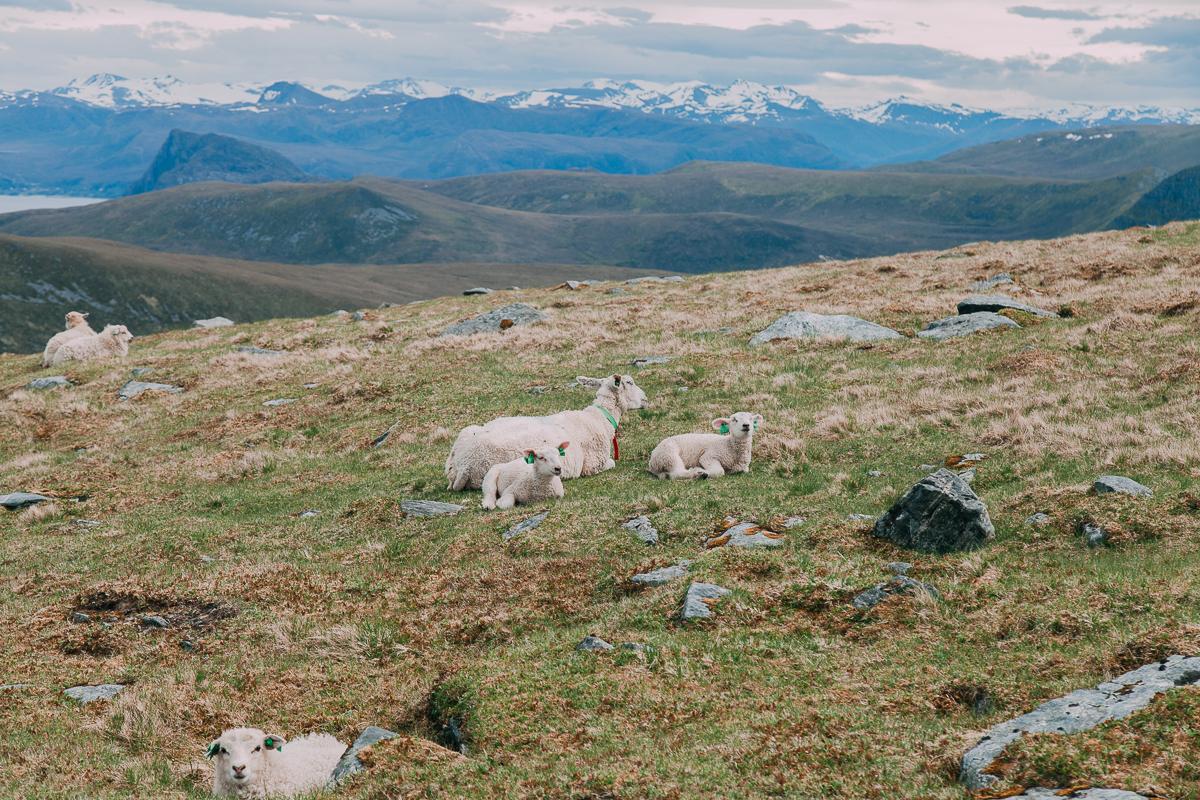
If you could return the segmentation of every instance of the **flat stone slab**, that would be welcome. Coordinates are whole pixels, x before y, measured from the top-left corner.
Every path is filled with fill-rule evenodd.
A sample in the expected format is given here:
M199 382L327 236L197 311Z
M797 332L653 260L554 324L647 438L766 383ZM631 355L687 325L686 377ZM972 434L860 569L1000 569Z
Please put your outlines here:
M730 590L715 584L698 582L693 582L688 588L679 616L683 620L707 619L713 615L713 608L722 597L729 594Z
M1024 794L1010 797L1009 800L1065 800L1119 800L1150 800L1146 796L1132 792L1117 789L1097 788L1091 788L1073 791L1065 795L1062 790L1057 790L1040 787L1029 788Z
M578 651L593 652L605 652L613 650L614 646L610 643L600 638L593 635L588 635L574 648Z
M643 283L654 283L681 282L684 280L682 276L676 275L668 276L649 276L627 279L624 283L628 285L635 285Z
M1006 747L1027 733L1048 733L1069 734L1085 731L1110 720L1122 719L1148 706L1155 697L1171 689L1200 683L1200 657L1173 655L1164 661L1151 663L1091 689L1081 689L1047 702L1030 712L989 729L976 745L963 755L960 770L960 780L971 790L983 789L996 781L995 777L985 773L988 767L1003 754Z
M297 398L278 398L262 402L262 406L267 407L277 407L291 404L296 402Z
M875 536L889 540L902 547L930 553L945 553L976 549L994 537L994 528L985 506L966 481L948 469L941 468L912 486L875 524L873 531Z
M634 367L639 369L655 365L662 365L670 362L672 357L666 356L643 356L633 359L631 363Z
M463 291L463 296L472 296L487 295L493 293L493 289L485 287L475 287Z
M1141 497L1153 497L1153 490L1129 478L1122 476L1106 475L1097 478L1093 485L1092 490L1096 495L1111 494L1115 493Z
M852 605L858 610L869 610L890 597L896 595L912 595L922 591L928 592L932 597L940 599L940 594L933 586L917 581L902 574L897 574L885 582L881 582L857 595L852 601Z
M528 532L538 527L549 516L549 511L544 511L528 518L510 528L503 534L503 538L506 542L518 536Z
M26 388L37 391L43 391L69 387L73 385L66 377L61 376L53 376L37 378L29 382Z
M1030 314L1041 317L1056 318L1060 316L1055 312L1027 304L1008 296L991 294L987 295L980 294L967 297L957 304L957 310L960 315L970 314L978 312L999 312L1005 310L1013 310Z
M977 292L985 292L1002 285L1014 284L1015 282L1009 273L1003 272L995 275L990 278L976 282L971 288Z
M178 394L184 391L182 387L161 383L130 380L118 392L118 398L122 401L128 401L148 392Z
M328 786L332 788L349 776L364 769L363 765L357 756L365 748L386 740L398 738L400 734L375 726L368 726L347 749L332 771Z
M8 510L13 511L21 509L44 502L48 501L52 499L41 494L26 492L14 492L6 495L0 495L0 506Z
M119 684L103 684L92 686L78 686L65 689L63 694L67 697L76 701L81 705L85 705L95 702L107 701L116 697L125 687Z
M632 584L643 587L657 587L687 576L692 562L688 560L683 560L677 564L634 575L629 579Z
M444 516L457 514L463 510L464 506L456 504L435 501L415 500L403 500L400 505L405 516L418 518Z
M784 535L771 531L751 522L727 520L728 526L722 531L708 538L705 543L705 547L709 549L720 547L737 547L751 549L780 547L783 543Z
M782 316L768 327L751 338L750 345L760 345L783 339L844 339L852 341L872 341L904 338L897 331L859 318L847 315L825 315L796 311Z
M935 340L943 340L960 337L983 331L1001 328L1018 328L1022 327L1012 319L992 312L975 312L946 318L932 322L923 330L917 333L917 337Z
M268 349L255 346L237 346L234 351L253 355L270 356L275 357L287 355L287 351Z
M517 303L501 307L478 315L469 319L450 325L442 332L441 336L464 336L476 334L497 332L512 326L531 324L547 319L545 314L534 306L522 303Z
M194 327L208 329L213 328L229 327L235 325L234 321L222 316L218 316L213 318L193 321Z
M640 515L623 523L622 527L632 531L644 543L648 545L657 545L659 541L659 532L651 523L648 517Z
M1048 524L1052 521L1052 518L1047 514L1043 512L1037 512L1026 518L1025 522L1027 525L1040 526Z

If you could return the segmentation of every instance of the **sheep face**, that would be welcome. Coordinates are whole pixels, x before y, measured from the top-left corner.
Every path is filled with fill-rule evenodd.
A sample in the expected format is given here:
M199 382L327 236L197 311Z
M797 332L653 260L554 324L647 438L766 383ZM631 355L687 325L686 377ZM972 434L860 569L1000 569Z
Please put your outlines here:
M563 469L562 459L569 444L568 442L563 442L556 448L544 448L536 450L525 450L525 461L532 464L536 473L540 476L548 478L562 475Z
M215 780L236 787L253 786L266 767L267 751L281 748L285 742L284 738L276 735L269 735L258 729L250 728L236 728L225 732L209 747L208 756L214 759Z
M605 397L612 399L619 408L624 411L649 407L649 403L645 392L638 386L630 375L623 375L615 374L605 378L591 378L584 376L578 376L576 380L580 385L597 389L597 399Z
M713 429L723 432L727 431L730 436L736 439L751 438L763 420L762 415L749 412L737 412L727 418L719 418L712 421Z
M67 329L86 325L86 318L88 314L79 312L74 311L66 313L65 317L66 325Z
M127 344L133 340L133 336L125 325L107 325L104 332L109 334L113 339L123 344Z

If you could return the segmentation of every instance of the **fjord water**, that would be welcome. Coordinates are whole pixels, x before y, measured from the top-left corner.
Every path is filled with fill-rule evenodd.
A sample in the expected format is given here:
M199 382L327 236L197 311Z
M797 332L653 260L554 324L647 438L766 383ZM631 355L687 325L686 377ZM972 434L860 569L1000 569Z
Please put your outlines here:
M0 195L0 213L5 213L38 209L66 208L91 204L99 202L107 198L51 195Z

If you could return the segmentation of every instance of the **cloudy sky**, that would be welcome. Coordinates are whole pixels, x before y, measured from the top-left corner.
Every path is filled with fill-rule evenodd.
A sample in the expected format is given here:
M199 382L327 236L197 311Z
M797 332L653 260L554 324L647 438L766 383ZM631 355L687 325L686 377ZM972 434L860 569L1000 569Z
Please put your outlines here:
M564 86L599 77L726 82L742 79L797 86L827 102L845 106L901 94L937 101L996 107L1052 107L1071 102L1200 107L1200 0L1120 2L949 0L616 0L596 2L561 0L0 0L0 89L48 88L101 71L139 78L169 74L192 82L262 82L284 79L351 85L408 76L483 88L506 89Z

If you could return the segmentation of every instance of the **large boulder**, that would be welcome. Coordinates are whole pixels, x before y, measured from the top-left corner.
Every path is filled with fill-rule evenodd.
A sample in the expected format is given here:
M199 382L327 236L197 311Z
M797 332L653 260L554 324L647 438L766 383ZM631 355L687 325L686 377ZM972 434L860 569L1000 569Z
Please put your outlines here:
M1000 328L1021 328L1019 324L1008 318L992 312L976 312L946 318L932 322L923 330L917 333L918 337L936 340L942 340L964 336L982 331Z
M485 333L498 332L513 326L530 324L544 320L546 316L536 307L522 303L515 303L489 311L451 325L442 332L441 336L464 336Z
M960 315L970 314L978 312L997 312L1005 310L1012 310L1031 314L1042 317L1058 317L1058 313L1027 304L1005 295L973 295L964 299L957 304L957 310Z
M854 341L871 341L903 338L897 331L859 318L847 315L824 315L798 311L788 313L751 338L750 345L760 345L783 339L844 339Z
M950 470L942 468L913 485L874 525L874 536L887 539L903 547L929 553L944 553L975 549L994 537L994 529L985 506L966 482Z
M50 498L40 494L19 491L8 494L0 495L0 506L11 511L15 511L50 500Z
M1158 695L1175 688L1194 685L1200 682L1200 657L1185 658L1176 654L1161 662L1150 663L1091 689L1082 689L1049 701L1030 712L990 728L976 745L963 755L959 778L970 790L984 789L997 779L985 772L1009 745L1027 733L1040 734L1069 734L1085 731L1110 720L1121 719L1148 706Z
M363 765L357 755L364 749L385 740L397 738L400 734L375 726L368 726L347 749L331 773L329 784L331 788L349 776L364 769Z

